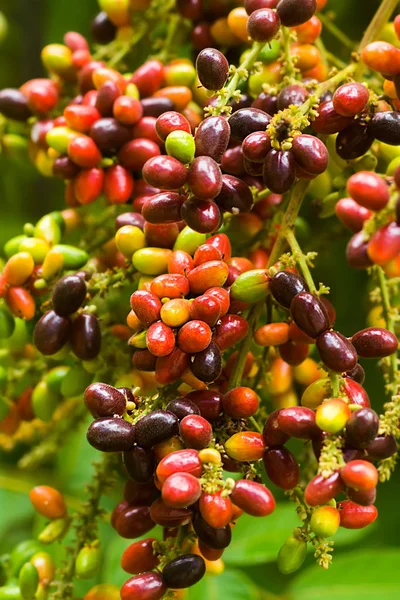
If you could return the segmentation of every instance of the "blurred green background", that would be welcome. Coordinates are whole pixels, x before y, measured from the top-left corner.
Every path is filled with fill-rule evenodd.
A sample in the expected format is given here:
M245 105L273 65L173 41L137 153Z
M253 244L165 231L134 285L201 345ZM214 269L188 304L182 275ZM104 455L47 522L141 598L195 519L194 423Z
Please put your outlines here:
M379 486L377 504L380 514L377 522L366 531L340 531L332 568L327 572L314 565L312 553L299 573L286 578L278 573L275 560L279 548L297 523L293 505L287 503L280 491L274 490L280 503L276 514L264 520L242 517L235 530L232 544L224 555L226 570L221 577L208 576L189 593L190 600L254 600L400 600L400 551L398 542L400 529L400 477L398 471L389 483ZM8 21L8 33L0 43L0 88L18 86L27 79L43 75L39 52L46 43L61 42L63 34L70 29L89 35L89 25L98 8L95 0L1 0L0 7ZM0 552L11 549L14 544L32 534L33 513L26 494L32 484L48 482L53 477L63 490L75 498L84 497L84 483L90 479L95 452L87 445L82 431L75 433L60 454L54 476L48 472L21 474L4 470L0 476ZM16 164L0 155L0 246L13 235L18 234L24 222L33 222L46 212L63 206L63 183L40 177L29 164ZM323 222L327 243L320 246L315 279L331 286L331 298L337 309L339 330L347 335L364 326L368 308L366 273L350 271L345 262L344 253L347 236L332 218ZM352 39L357 40L379 4L379 0L329 0L329 9L337 12L337 23ZM107 548L99 581L119 584L126 578L119 566L120 555L130 542L116 538L109 526L104 526L102 534ZM384 401L382 380L375 363L366 364L367 376L366 386L375 409L379 410ZM331 51L345 59L347 51L325 33L324 40ZM119 488L107 502L110 508L121 498L121 492ZM78 598L94 583L90 582L78 585ZM303 241L314 250L312 234ZM35 531L44 524L39 518L34 523Z

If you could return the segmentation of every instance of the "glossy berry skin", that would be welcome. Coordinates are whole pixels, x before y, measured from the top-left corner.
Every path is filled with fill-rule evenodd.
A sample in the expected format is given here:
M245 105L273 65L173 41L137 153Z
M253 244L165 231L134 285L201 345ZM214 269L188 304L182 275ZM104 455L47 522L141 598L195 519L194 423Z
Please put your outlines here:
M396 454L397 450L397 444L394 436L392 435L384 436L382 435L377 437L367 446L366 450L369 457L374 460L381 460L387 458Z
M337 507L340 512L340 526L349 529L360 529L366 527L374 522L378 516L378 512L375 506L361 506L349 500L346 500L338 503Z
M123 461L126 471L133 480L140 484L144 484L150 481L153 476L155 468L155 459L153 454L150 450L142 448L136 444L133 448L128 451L124 452Z
M157 572L149 571L133 577L124 583L121 589L121 600L160 600L167 590L167 587L164 582L162 575Z
M316 137L311 135L302 134L295 137L292 144L292 151L297 165L307 173L315 176L324 172L328 165L328 151L324 143Z
M201 516L197 516L193 522L193 527L199 539L200 540L209 547L216 550L220 550L229 546L232 535L230 525L217 529L210 526Z
M212 428L209 422L200 415L189 415L184 417L180 423L179 432L180 436L187 447L194 448L198 450L208 447L212 439Z
M311 516L310 525L311 531L316 535L325 538L333 536L339 527L340 523L340 513L336 508L329 506L326 506L315 509Z
M200 411L197 405L192 401L185 398L177 398L169 402L166 407L166 410L175 414L180 421L186 416L195 415L200 415Z
M221 226L222 220L221 212L218 206L215 202L208 200L203 200L193 197L185 201L180 210L180 217L190 228L199 233L213 233Z
M297 406L280 410L277 416L277 424L280 430L281 430L290 437L294 437L300 439L311 439L317 436L319 432L315 422L315 412L309 408Z
M199 320L205 322L210 326L214 326L217 322L221 314L220 304L217 299L209 295L205 294L198 297L193 300L190 305L190 315L191 319Z
M135 440L135 427L130 423L120 418L103 417L92 422L87 432L87 439L90 445L103 452L123 452L131 449Z
M164 527L173 528L188 524L192 519L193 514L190 508L172 508L167 506L161 498L157 498L152 504L150 508L150 514L151 518L155 523Z
M334 108L341 116L348 117L353 117L363 111L369 100L369 92L367 88L361 84L356 82L352 82L341 86L336 90L333 96L333 104Z
M252 462L260 459L263 457L264 443L262 435L256 432L247 431L244 431L233 434L225 443L225 449L228 456L240 462Z
M211 422L219 418L222 412L222 403L223 395L217 391L209 389L201 390L191 392L185 397L196 404L200 411L201 416Z
M202 85L209 90L219 90L224 86L228 78L229 70L229 63L223 54L218 50L214 48L206 48L199 53L196 60L196 68L199 79Z
M209 494L211 493L203 493L200 498L199 505L199 510L202 517L207 523L211 527L218 529L227 526L231 521L233 517L233 510L231 497L224 497L219 493Z
M56 489L49 486L36 486L30 491L29 496L30 500L36 511L48 519L56 519L64 517L67 512L65 501L61 493Z
M201 487L199 479L188 473L176 473L169 476L163 484L162 491L162 499L166 505L172 508L185 508L192 505L199 500L201 493Z
M93 383L86 388L84 396L85 403L91 414L96 418L118 415L122 416L126 410L126 400L123 394L117 389L110 385L102 383Z
M382 74L389 76L393 76L399 73L400 65L400 50L388 42L380 41L374 41L365 47L362 52L362 59L369 68Z
M178 430L178 419L174 414L163 410L157 410L146 415L139 420L136 425L136 441L138 445L144 448L148 448L169 438L176 434Z
M385 207L389 200L389 188L383 178L374 173L366 171L360 171L349 178L347 185L347 190L350 196L360 205L370 210L380 210Z
M306 343L295 343L290 340L285 343L279 346L279 353L283 360L292 366L296 366L301 365L308 356L309 352L309 345Z
M357 332L352 338L352 343L356 349L358 355L364 358L381 358L389 356L397 351L398 345L397 337L389 331L383 328L375 327L371 327Z
M180 328L178 335L178 344L182 351L192 354L205 350L211 342L212 332L209 326L202 321L196 320L191 320Z
M176 159L169 156L156 156L147 161L143 168L143 177L148 184L156 188L167 190L176 190L183 186L187 179L187 169Z
M344 117L338 113L334 108L332 99L327 101L322 103L321 104L318 109L318 117L312 122L312 127L315 132L321 134L333 134L342 130L352 122L352 118L348 117Z
M144 202L142 209L142 214L146 221L153 224L162 224L179 222L181 219L181 208L186 199L186 196L173 192L162 192L150 197Z
M341 373L352 369L357 362L357 353L354 347L343 335L338 332L332 331L326 331L319 336L317 340L317 346L321 359L327 367L333 370L333 371Z
M374 140L374 136L369 127L357 120L340 131L336 139L336 151L340 158L344 160L353 160L362 156L369 150Z
M243 156L247 159L253 162L259 163L263 163L268 153L271 149L271 144L270 139L268 135L265 131L257 131L248 135L244 140L242 144L242 148Z
M286 447L274 447L266 450L263 457L264 465L269 479L276 485L282 489L287 490L294 488L298 484L299 478L299 466L295 457Z
M253 199L251 191L248 185L242 180L236 177L229 175L222 175L222 185L220 193L214 199L216 203L223 211L232 212L236 214L238 212L248 212L251 208L253 203Z
M159 561L155 555L153 549L153 543L157 541L155 538L147 538L142 540L135 542L126 548L121 557L121 567L126 572L133 575L152 570L158 565Z
M261 8L252 12L247 22L247 32L252 39L258 42L267 42L273 39L279 30L280 24L280 20L276 12L268 8Z
M340 476L339 470L335 472L327 478L325 478L321 475L316 476L310 481L305 490L304 498L308 505L313 506L317 506L325 504L342 492L344 488L344 484Z
M334 398L325 401L317 407L316 414L316 425L322 430L334 434L342 430L345 426L351 415L350 408L346 402L339 398Z
M375 438L379 429L379 417L371 408L362 408L353 413L346 424L346 441L352 447L361 449L367 447Z
M188 183L194 196L201 200L207 200L215 198L220 193L222 186L222 176L220 168L213 158L206 156L199 156L191 163L188 178Z
M222 371L222 357L221 352L217 344L213 342L210 342L209 346L204 350L195 354L194 360L191 365L191 369L194 375L201 381L208 383L215 381L220 375Z
M237 481L236 481L234 489L231 495L232 502L248 514L255 517L262 517L267 516L273 512L275 508L275 501L273 496L269 490L263 485L259 483L242 479Z
M154 356L161 357L169 355L173 350L175 346L175 337L172 329L163 322L159 321L152 324L147 331L146 340L147 348Z
M163 458L158 465L156 471L157 479L163 484L169 476L175 473L183 473L181 472L189 473L196 477L200 477L202 473L202 464L200 460L198 451L193 449L187 449L181 450L172 453Z
M293 273L286 271L279 271L270 281L269 288L273 297L279 304L285 308L290 308L292 301L297 294L308 291L308 287L305 281L299 276Z
M265 185L274 193L279 194L283 194L289 191L295 181L296 175L296 168L294 156L293 152L272 149L267 155L264 163L263 178Z
M259 109L250 107L241 109L233 113L229 120L229 124L231 131L231 137L235 140L242 142L247 136L256 131L265 131L271 119L270 115Z
M35 327L34 332L34 344L39 351L46 356L55 354L62 349L69 339L71 330L71 323L68 318L59 316L52 310L47 312L40 318Z
M316 339L320 335L329 328L330 325L328 313L323 303L311 293L307 292L303 292L296 295L291 302L290 309L292 317L299 329L312 339Z
M82 304L86 296L86 284L83 278L76 275L66 275L57 282L53 288L52 297L53 306L56 313L61 316L67 316L75 312Z
M350 488L347 488L346 492L348 499L359 505L364 506L369 506L374 504L376 500L376 488L372 488L367 491L361 491Z
M263 437L266 447L277 446L282 446L289 440L290 436L280 429L278 421L278 417L282 409L277 409L270 414L265 423L263 431Z
M375 488L378 482L378 473L373 464L363 460L352 460L346 464L346 466L341 469L341 478L346 485L358 491L368 491L371 489Z
M367 254L372 263L380 265L385 265L398 256L400 252L400 228L394 220L388 224L382 227L373 234L367 246Z
M356 201L351 198L343 198L336 204L335 209L336 215L343 224L354 233L359 233L362 229L365 221L372 217L373 212L364 207L359 205Z
M74 354L82 360L91 360L97 357L101 348L101 331L99 321L97 317L89 313L82 313L73 321L70 341Z
M297 0L280 0L277 6L277 12L283 25L287 27L292 27L300 25L309 20L314 14L317 8L317 4L316 0L304 0L300 2Z
M196 156L209 156L214 159L217 163L220 163L223 155L227 148L230 138L230 127L227 120L225 118L218 116L213 116L205 119L201 122L195 133L196 152Z
M398 112L387 111L383 113L376 113L371 120L370 127L371 134L375 136L375 138L382 142L392 145L398 145L400 141L400 116Z
M229 416L236 419L244 419L253 415L257 412L259 404L258 396L251 388L243 387L236 387L227 392L223 397L222 404L224 413Z
M350 240L347 246L346 251L346 258L348 263L351 267L359 269L363 269L367 268L373 264L373 263L368 254L368 242L365 241L363 231L354 235Z
M178 557L166 564L163 570L163 580L169 588L177 589L181 589L189 587L195 584L202 579L205 574L206 568L205 562L203 558L195 554L187 554Z

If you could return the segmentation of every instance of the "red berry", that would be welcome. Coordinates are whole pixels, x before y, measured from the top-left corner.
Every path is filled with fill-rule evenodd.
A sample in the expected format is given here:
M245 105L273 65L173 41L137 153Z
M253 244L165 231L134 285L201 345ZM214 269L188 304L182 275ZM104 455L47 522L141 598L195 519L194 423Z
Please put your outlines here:
M374 522L378 516L378 512L375 506L362 506L349 500L346 500L338 503L337 507L340 512L340 526L349 529L360 529L366 527Z
M162 489L162 499L166 505L172 508L185 508L192 505L200 498L201 492L201 487L199 479L188 473L183 472L170 475L163 484Z

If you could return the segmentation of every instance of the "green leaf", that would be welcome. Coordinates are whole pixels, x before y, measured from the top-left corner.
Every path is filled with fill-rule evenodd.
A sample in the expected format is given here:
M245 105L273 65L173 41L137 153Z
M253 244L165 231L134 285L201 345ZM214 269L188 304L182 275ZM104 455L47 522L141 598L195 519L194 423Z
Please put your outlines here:
M243 573L238 570L233 570L227 569L220 576L211 575L207 575L197 584L188 590L188 595L187 600L220 600L224 598L238 600L262 600L263 596L262 591L254 585L252 581Z
M394 549L381 549L377 551L356 551L335 557L332 565L327 572L316 566L311 567L299 575L293 582L289 589L289 600L339 600L394 600L398 600L400 596L400 581L398 571L398 567L400 563L400 550Z
M242 566L252 566L276 560L277 555L281 546L292 533L294 527L299 526L300 522L296 514L295 506L292 502L278 503L276 509L271 516L263 518L256 518L245 515L241 516L233 530L232 542L224 553L224 561L227 565ZM337 535L333 538L337 546L347 545L357 541L369 534L369 528L361 530L348 530L340 529ZM308 546L310 552L313 546Z

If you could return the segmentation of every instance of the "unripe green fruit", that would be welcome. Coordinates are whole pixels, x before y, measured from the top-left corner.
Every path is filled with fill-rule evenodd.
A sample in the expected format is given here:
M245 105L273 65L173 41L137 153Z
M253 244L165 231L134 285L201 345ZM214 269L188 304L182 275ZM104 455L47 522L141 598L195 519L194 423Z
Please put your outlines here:
M91 383L93 378L91 374L87 372L81 364L76 364L69 370L68 377L64 377L64 378L61 384L61 394L66 398L72 398L81 395L85 390L87 386Z
M44 375L43 380L47 385L50 390L55 393L60 393L62 383L64 379L69 372L70 371L70 367L62 365L53 368Z
M19 252L27 252L31 255L33 259L36 264L42 264L44 260L50 249L49 243L42 239L34 237L30 237L23 240L20 244L19 248Z
M54 251L62 254L64 261L64 267L66 270L79 269L83 267L87 262L89 258L88 254L85 251L70 245L58 244L53 247Z
M23 598L20 592L20 588L18 586L14 585L6 585L8 586L0 587L0 600L22 600Z
M46 137L46 142L49 147L63 154L67 154L69 143L74 139L82 134L79 133L65 126L59 126L54 128L47 132Z
M231 287L231 296L233 299L248 303L255 303L265 299L268 293L269 278L264 268L263 269L251 270L241 274L234 282Z
M323 506L314 510L311 517L310 524L311 529L316 535L324 538L333 536L339 528L340 522L340 514L338 510L330 506Z
M38 536L38 540L43 544L51 544L56 541L62 539L67 532L69 527L70 521L68 518L58 518L50 522L42 531Z
M316 410L316 425L322 430L332 434L340 433L345 426L351 415L351 410L346 402L339 398L333 398L335 399L328 400L322 403Z
M19 583L20 591L21 595L24 600L33 600L35 596L39 583L39 574L35 566L32 563L28 562L22 566L19 576Z
M330 378L321 378L309 385L305 390L302 396L301 401L301 405L311 409L315 409L328 397L330 385Z
M176 240L174 245L173 250L182 250L187 252L188 254L193 255L195 251L199 246L203 245L206 241L206 235L196 232L187 226L182 229Z
M167 137L165 143L167 154L175 158L184 164L192 162L194 158L196 149L194 139L192 135L184 131L177 130L171 132Z
M51 391L45 381L40 381L35 387L32 393L32 399L31 399L33 411L36 417L46 422L50 421L55 410L58 405L61 398L58 393Z
M86 546L81 549L76 559L75 564L75 570L76 576L80 579L89 579L95 576L99 569L100 565L100 547L95 545L91 546Z
M19 252L19 248L20 244L28 237L25 235L19 235L14 237L7 241L4 247L4 252L7 258L9 258L13 255Z
M278 553L277 562L279 571L284 574L289 574L298 570L302 565L306 557L307 551L307 543L293 536L290 536L283 545Z
M11 554L10 562L11 566L11 573L17 577L23 565L28 561L37 553L41 551L41 547L36 540L25 540L17 545L13 550Z
M159 275L167 272L168 260L171 253L171 250L161 248L147 247L137 250L132 257L133 266L141 273L148 275Z
M46 215L38 221L35 227L34 236L45 241L51 245L58 244L61 239L61 233L60 226L52 215Z
M9 311L2 307L0 307L0 339L5 339L9 338L12 334L15 328L15 322L14 318Z

